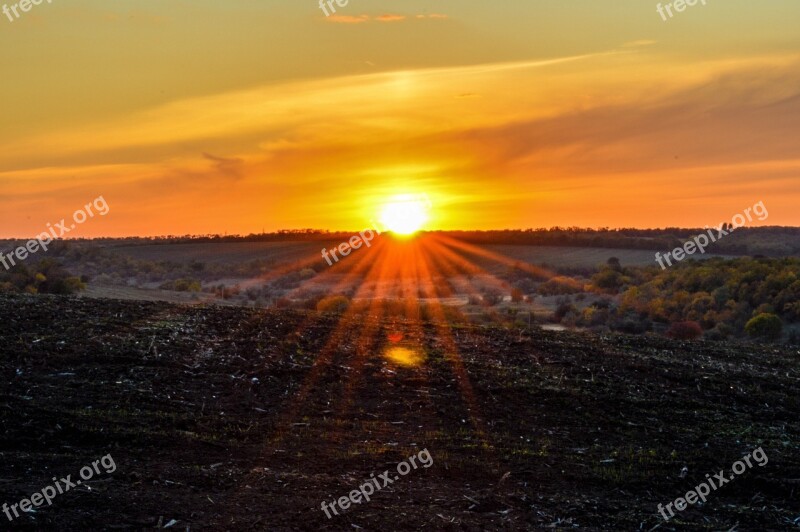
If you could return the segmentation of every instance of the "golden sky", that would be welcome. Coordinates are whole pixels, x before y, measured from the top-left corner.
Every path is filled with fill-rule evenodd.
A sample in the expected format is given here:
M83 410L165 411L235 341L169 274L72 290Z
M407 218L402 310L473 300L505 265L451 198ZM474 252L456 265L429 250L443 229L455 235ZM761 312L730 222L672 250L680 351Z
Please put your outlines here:
M72 236L103 236L261 232L289 228L362 229L379 217L382 206L396 194L427 194L431 201L429 229L477 229L570 226L651 227L716 225L762 200L769 210L768 225L800 225L800 31L800 2L793 0L708 0L664 21L650 0L618 2L589 0L492 2L471 0L407 1L352 0L327 18L315 0L114 0L56 0L36 6L13 22L0 14L0 47L3 51L0 132L0 237L32 237L102 194L110 207L109 215L88 220Z

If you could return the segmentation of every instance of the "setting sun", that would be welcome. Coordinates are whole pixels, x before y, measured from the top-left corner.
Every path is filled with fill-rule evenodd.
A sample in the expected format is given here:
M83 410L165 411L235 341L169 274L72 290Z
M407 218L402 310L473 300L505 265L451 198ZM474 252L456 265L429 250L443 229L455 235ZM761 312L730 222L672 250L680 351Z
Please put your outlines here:
M415 196L407 194L397 196L384 206L379 220L385 225L387 229L395 233L405 235L409 235L421 229L428 220L427 210L431 207L426 195Z

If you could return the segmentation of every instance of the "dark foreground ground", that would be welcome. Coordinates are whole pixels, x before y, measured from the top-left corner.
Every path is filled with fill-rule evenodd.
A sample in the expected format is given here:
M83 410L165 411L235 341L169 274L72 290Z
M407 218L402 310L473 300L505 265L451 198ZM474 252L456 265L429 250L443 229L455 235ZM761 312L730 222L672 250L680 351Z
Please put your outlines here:
M166 304L34 297L0 297L0 501L12 505L53 483L52 476L77 478L81 468L111 453L117 470L100 474L11 523L0 513L0 529L139 529L150 528L238 530L537 530L541 529L624 530L787 530L800 524L800 352L735 344L683 343L654 338L535 332L528 337L496 330L407 323L236 308L190 308ZM434 465L418 468L337 517L327 519L319 504L348 494L373 474L378 475L426 447ZM760 446L769 458L767 465L756 465L665 524L655 506L668 503ZM423 358L418 365L402 366L383 355L392 342L418 352Z

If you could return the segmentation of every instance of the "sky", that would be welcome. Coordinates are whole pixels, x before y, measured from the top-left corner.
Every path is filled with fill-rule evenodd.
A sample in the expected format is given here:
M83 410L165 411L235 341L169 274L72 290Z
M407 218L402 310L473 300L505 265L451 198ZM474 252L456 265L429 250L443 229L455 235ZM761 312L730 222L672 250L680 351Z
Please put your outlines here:
M763 200L770 216L749 225L800 225L800 31L800 3L795 0L707 0L664 20L651 0L596 1L350 0L327 17L316 0L51 0L15 17L0 14L0 107L0 238L34 236L102 195L109 208L108 215L92 217L69 234L78 237L245 233L301 228L356 230L370 226L399 195L425 195L430 199L427 229L494 229L563 226L598 227L715 226Z

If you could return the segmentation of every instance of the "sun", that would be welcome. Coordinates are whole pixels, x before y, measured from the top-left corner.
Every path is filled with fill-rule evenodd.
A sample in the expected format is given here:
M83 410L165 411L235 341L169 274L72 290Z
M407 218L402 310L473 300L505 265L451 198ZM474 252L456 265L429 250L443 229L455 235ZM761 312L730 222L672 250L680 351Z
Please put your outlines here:
M430 205L426 195L416 195L405 194L403 195L395 196L391 201L385 204L380 216L380 220L385 226L389 230L397 234L406 235L410 235L421 229L428 220L428 212Z

